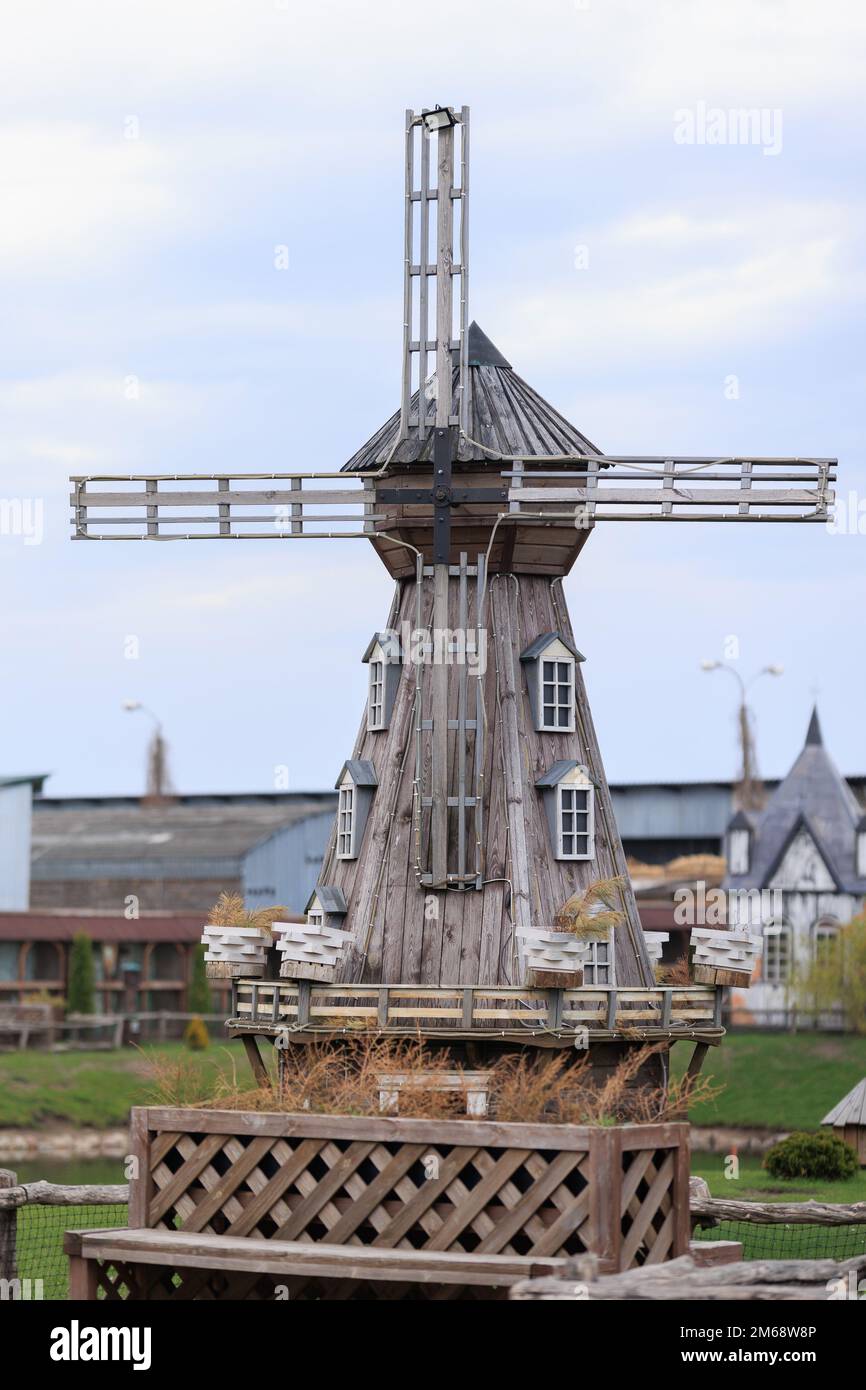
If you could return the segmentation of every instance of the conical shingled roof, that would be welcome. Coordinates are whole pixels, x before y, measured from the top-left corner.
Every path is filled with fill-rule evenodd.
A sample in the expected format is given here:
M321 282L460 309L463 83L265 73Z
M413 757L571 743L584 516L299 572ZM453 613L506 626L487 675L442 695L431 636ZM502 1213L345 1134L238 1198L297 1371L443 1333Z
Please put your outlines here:
M858 1126L866 1126L866 1078L862 1078L854 1087L822 1120L821 1124L835 1127Z
M866 893L866 878L858 875L856 865L857 828L863 813L848 784L839 772L824 746L816 708L811 717L804 746L790 771L771 796L764 811L751 817L754 830L754 850L749 874L728 877L726 881L732 888L767 887L791 842L802 825L812 835L840 891L857 895Z
M527 459L548 455L599 455L601 451L513 371L509 363L474 321L469 329L467 347L469 399L467 437L459 439L458 462L486 462L496 468L499 454ZM399 428L399 410L344 464L343 472L377 471L388 459ZM404 464L432 460L436 404L435 375L427 382L426 417L429 428L424 440L419 440L417 428L410 428L408 437L395 448L391 463ZM459 412L458 390L459 372L455 363L452 373L452 415ZM417 410L418 392L412 396L412 411Z

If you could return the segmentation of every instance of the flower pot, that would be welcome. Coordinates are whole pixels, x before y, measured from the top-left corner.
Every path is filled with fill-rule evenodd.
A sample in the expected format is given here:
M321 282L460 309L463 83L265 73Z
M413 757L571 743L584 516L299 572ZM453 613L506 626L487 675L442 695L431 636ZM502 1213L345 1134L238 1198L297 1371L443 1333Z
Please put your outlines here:
M270 934L258 928L208 925L204 929L201 941L205 948L206 976L213 980L262 977L265 973L267 951L271 944Z
M306 979L330 982L334 979L336 967L342 959L344 944L352 939L351 933L327 925L319 921L273 924L274 943L281 958L280 977L291 979Z

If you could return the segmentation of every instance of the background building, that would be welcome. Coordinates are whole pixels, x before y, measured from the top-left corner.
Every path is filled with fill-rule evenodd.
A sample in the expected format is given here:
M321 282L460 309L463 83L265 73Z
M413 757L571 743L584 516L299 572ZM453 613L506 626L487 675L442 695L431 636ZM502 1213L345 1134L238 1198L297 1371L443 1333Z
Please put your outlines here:
M249 908L282 903L291 913L302 913L314 888L336 810L336 792L308 792L182 795L156 803L146 797L52 797L42 795L44 774L0 779L0 1001L13 1002L32 992L64 992L70 943L75 933L84 930L94 942L99 1006L107 1011L126 1007L183 1009L192 953L207 911L222 891L240 891ZM611 788L614 811L630 865L644 929L669 932L664 960L675 961L684 952L691 927L674 922L675 891L702 881L708 890L722 883L727 832L733 825L732 782L614 784ZM842 779L823 748L816 716L802 757L783 783L767 781L768 807L754 822L754 872L729 882L750 885L771 852L763 847L784 838L798 812L782 809L796 804L822 828L826 817L814 808L829 794L836 816L829 849L823 849L825 832L819 829L819 856L842 862L833 846L845 837L845 865L854 865L853 820L863 816L866 776ZM837 876L812 902L802 890L789 897L785 930L766 958L773 976L809 949L864 896L866 883L844 881ZM786 981L763 976L739 1005L758 1022L786 1020Z
M786 1024L796 1003L791 987L836 933L862 909L866 898L866 818L847 781L842 777L825 748L816 709L812 714L804 747L787 776L775 790L761 813L738 813L727 828L727 873L723 887L738 898L739 916L763 937L763 953L749 990L733 992L732 1013L740 1021Z
M0 911L26 910L29 905L31 862L31 839L33 794L41 792L45 779L45 774L0 778Z

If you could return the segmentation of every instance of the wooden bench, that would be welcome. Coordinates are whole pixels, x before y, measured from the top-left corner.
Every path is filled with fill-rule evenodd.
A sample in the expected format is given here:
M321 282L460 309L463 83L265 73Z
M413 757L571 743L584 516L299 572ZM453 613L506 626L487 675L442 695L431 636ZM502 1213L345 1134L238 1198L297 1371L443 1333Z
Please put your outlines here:
M152 1298L174 1292L180 1279L180 1297L231 1298L249 1295L255 1288L261 1298L345 1298L354 1285L361 1291L375 1285L470 1286L504 1297L511 1286L529 1278L566 1276L567 1258L445 1252L235 1237L146 1229L111 1228L68 1231L63 1246L70 1259L70 1300L96 1300L100 1287L109 1298Z

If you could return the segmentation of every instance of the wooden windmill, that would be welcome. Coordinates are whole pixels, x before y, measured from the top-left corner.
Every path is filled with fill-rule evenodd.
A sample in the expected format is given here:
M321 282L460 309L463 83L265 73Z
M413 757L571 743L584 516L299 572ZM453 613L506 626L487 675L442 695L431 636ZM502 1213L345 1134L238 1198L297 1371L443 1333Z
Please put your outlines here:
M397 583L391 613L360 654L370 671L369 698L357 740L337 777L339 810L306 923L283 934L281 980L236 983L231 1028L246 1035L291 1029L301 1039L363 1023L478 1047L535 1039L549 1044L680 1037L716 1042L723 1032L713 989L657 989L632 893L581 673L580 635L571 626L561 582L601 521L825 522L832 501L833 459L606 456L530 387L468 316L468 108L407 112L402 396L399 409L338 472L73 478L74 535L79 539L366 538Z

